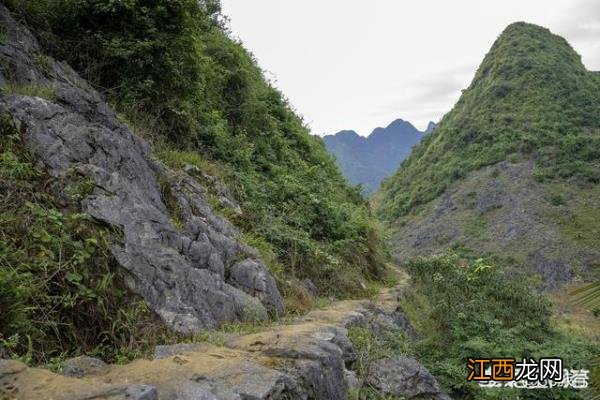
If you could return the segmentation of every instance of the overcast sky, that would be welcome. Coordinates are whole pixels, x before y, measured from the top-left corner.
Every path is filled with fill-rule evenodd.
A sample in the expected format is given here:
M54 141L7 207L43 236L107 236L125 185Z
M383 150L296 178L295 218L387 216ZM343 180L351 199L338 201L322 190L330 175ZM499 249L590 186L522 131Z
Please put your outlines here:
M462 89L468 86L478 66L495 39L508 24L519 20L543 25L568 39L589 70L600 70L600 0L359 0L222 0L223 11L230 19L230 29L256 57L269 78L280 88L311 128L314 134L329 134L344 129L352 129L363 135L398 118L410 121L422 130L429 120L438 121L455 103Z

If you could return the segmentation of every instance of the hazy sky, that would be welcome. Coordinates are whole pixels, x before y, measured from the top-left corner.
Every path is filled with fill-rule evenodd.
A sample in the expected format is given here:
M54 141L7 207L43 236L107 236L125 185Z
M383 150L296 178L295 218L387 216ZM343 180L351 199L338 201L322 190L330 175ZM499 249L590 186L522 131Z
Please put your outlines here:
M567 38L582 58L588 69L600 71L600 0L361 0L222 0L223 11L230 19L230 29L256 57L269 78L280 88L311 128L314 134L334 133L343 129L353 129L363 136L399 117L412 122L422 130L429 120L438 121L455 103L462 89L468 86L479 64L497 36L510 22L525 21L542 25Z

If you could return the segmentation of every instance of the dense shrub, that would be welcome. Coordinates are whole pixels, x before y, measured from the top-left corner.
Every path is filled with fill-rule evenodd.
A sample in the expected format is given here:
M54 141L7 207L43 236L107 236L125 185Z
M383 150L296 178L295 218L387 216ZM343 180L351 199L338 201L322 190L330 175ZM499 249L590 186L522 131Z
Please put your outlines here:
M523 357L562 357L566 368L581 369L591 369L592 358L600 349L597 344L593 346L580 337L566 335L553 329L550 322L551 305L544 295L533 293L524 279L515 279L484 259L460 258L457 254L448 254L437 258L412 260L407 266L412 284L406 302L411 319L425 336L416 346L416 353L454 398L479 399L531 398L542 399L579 399L582 394L570 389L526 390L515 392L510 389L481 389L475 383L467 384L466 379L468 372L466 367L467 357L513 357L519 359Z

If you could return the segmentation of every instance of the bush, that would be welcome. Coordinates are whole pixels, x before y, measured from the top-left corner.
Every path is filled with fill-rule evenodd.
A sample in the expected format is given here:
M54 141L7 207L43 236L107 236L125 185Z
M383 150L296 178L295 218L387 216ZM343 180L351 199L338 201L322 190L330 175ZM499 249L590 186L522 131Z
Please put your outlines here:
M581 369L591 369L590 361L599 348L586 342L580 337L568 336L551 328L551 305L542 294L533 293L523 277L514 278L484 259L461 258L453 253L436 258L412 260L407 266L412 284L405 309L409 312L412 321L426 337L415 346L418 356L453 397L469 399L496 398L508 398L571 399L580 398L577 391L565 389L510 391L513 389L481 389L475 383L466 383L467 371L466 366L467 358L490 357L532 357L538 359L542 357L559 356L563 358L566 368Z

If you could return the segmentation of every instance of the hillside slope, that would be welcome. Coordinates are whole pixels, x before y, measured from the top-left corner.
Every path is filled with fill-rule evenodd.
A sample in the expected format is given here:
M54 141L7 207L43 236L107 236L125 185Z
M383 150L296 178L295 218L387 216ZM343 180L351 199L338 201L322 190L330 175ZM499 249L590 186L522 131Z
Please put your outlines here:
M226 215L272 257L274 269L283 269L302 278L310 277L324 288L332 288L327 279L335 279L342 291L358 287L358 278L362 275L376 276L381 266L380 249L374 220L358 193L347 185L319 139L313 138L281 94L267 82L252 56L240 44L229 37L217 1L198 2L194 0L158 1L149 6L137 1L115 4L111 1L81 2L67 1L9 1L15 11L29 22L47 50L57 58L65 60L107 95L109 102L132 128L154 144L156 156L171 167L179 168L192 164L221 179L240 203L242 212ZM346 282L339 282L339 267L356 271Z
M333 135L327 135L323 137L327 150L336 158L337 164L350 182L356 185L361 184L365 194L370 194L377 190L381 181L395 171L403 160L407 157L414 145L418 143L426 132L420 132L409 122L399 119L394 121L384 128L377 128L367 137L359 136L355 131L341 131ZM431 130L434 125L431 121L427 129Z
M473 80L452 110L442 120L435 130L418 145L396 174L385 181L375 200L379 215L395 229L393 243L397 258L434 253L458 243L478 252L491 252L511 266L528 266L530 271L538 272L546 284L550 286L585 276L590 267L600 263L600 233L594 223L600 216L600 201L598 185L600 181L600 74L586 70L579 57L564 39L539 26L516 22L505 29L484 59Z
M385 255L377 223L359 193L345 182L320 140L312 137L278 91L266 82L254 60L240 44L230 39L221 23L217 3L192 0L118 3L110 1L64 1L6 1L12 12L1 6L0 68L0 356L25 356L34 364L69 355L91 352L108 360L137 357L153 343L174 332L190 334L231 322L263 320L309 309L316 296L347 297L364 294L370 280L382 277Z

